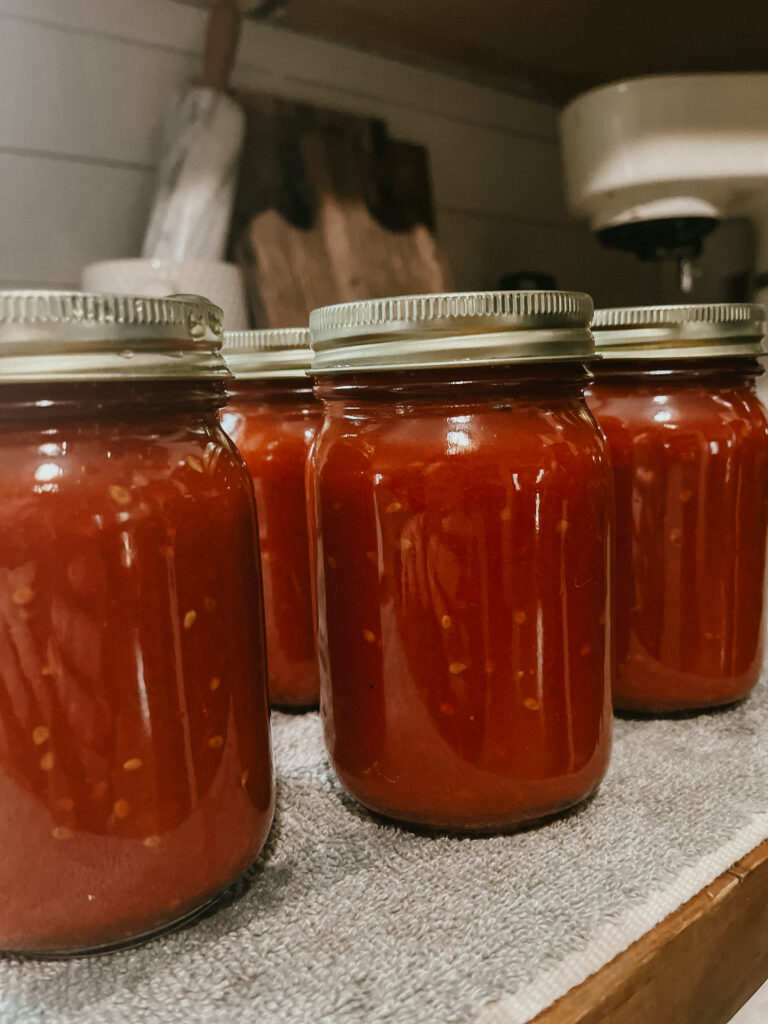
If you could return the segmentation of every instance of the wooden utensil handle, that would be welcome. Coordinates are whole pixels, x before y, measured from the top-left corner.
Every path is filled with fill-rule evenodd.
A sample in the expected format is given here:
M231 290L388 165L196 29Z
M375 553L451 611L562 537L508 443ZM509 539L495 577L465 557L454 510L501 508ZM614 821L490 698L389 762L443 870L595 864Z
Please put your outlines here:
M226 89L234 61L240 30L241 14L236 0L211 0L211 8L207 31L203 67L203 85L217 89Z

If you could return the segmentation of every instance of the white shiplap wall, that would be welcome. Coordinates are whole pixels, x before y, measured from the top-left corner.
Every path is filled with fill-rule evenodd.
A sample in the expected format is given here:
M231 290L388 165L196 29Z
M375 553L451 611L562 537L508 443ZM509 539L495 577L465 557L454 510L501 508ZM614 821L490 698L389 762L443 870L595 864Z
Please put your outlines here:
M151 194L163 112L170 93L198 71L206 12L165 0L0 0L0 240L0 285L77 285L81 266L94 259L138 255ZM393 134L429 147L438 232L460 288L492 287L504 270L546 270L555 274L559 286L590 290L600 303L654 301L660 283L656 269L605 251L564 210L554 107L474 83L270 26L249 23L245 26L234 77L235 84L321 105L385 118Z

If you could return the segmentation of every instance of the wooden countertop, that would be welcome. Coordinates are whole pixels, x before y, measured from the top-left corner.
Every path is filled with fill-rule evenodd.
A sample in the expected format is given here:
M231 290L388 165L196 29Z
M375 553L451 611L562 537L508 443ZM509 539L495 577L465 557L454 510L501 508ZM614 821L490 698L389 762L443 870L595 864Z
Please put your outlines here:
M768 977L768 839L612 961L535 1018L534 1024L724 1024Z

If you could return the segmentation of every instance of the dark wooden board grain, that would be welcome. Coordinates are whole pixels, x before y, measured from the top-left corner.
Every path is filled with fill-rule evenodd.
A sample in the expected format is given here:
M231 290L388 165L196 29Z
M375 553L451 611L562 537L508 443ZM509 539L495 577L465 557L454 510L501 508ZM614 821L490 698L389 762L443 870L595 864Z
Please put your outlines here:
M446 260L435 241L427 152L422 147L390 138L382 122L254 93L238 93L247 117L246 139L232 228L232 254L243 269L255 328L305 325L310 311L319 305L381 296L450 290L451 277Z

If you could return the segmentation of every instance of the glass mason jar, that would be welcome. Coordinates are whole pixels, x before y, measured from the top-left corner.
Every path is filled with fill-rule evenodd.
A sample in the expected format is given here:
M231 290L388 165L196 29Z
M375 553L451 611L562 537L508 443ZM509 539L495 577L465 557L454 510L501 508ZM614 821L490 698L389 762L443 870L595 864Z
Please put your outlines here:
M257 502L264 590L270 702L277 707L296 710L317 707L319 690L312 611L305 481L307 455L321 420L321 404L315 399L307 372L312 356L307 328L230 332L226 333L224 352L236 380L228 386L229 402L221 417L224 428L241 452L252 478Z
M408 297L340 305L315 311L311 316L316 392L324 404L324 422L315 442L310 467L322 722L331 762L344 788L371 810L408 824L471 832L505 831L570 807L596 788L608 764L611 729L607 608L611 517L610 478L602 438L584 402L585 361L592 355L591 301L586 295L552 292L499 292Z
M757 682L763 659L764 579L768 509L768 421L755 389L764 323L763 307L745 304L721 304L598 310L594 326L597 350L604 357L593 365L595 379L587 391L589 405L607 438L614 467L617 523L616 542L615 630L617 654L614 702L622 710L657 713L711 707L743 698Z
M114 947L158 931L206 906L243 873L261 850L270 826L274 802L253 495L246 469L218 422L227 370L221 355L220 311L201 299L156 299L47 292L0 292L0 835L0 949L22 953L59 954Z

